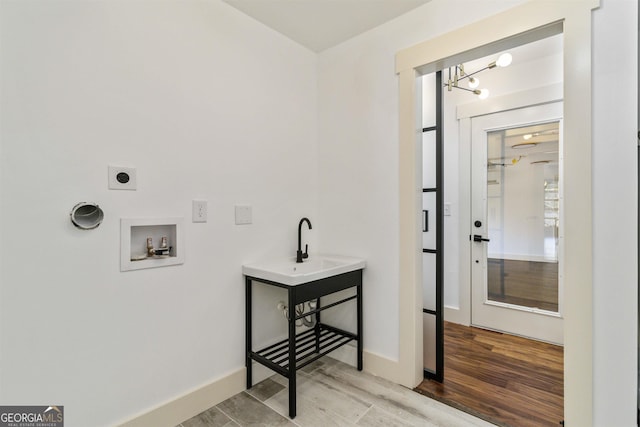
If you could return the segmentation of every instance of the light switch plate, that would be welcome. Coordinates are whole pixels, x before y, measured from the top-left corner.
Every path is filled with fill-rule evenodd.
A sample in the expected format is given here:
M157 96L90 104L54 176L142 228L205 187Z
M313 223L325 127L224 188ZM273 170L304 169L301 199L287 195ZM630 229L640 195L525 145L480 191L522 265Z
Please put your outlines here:
M444 202L444 216L451 216L451 203L446 202L445 204Z
M251 206L235 206L235 224L237 225L252 224L252 210Z
M192 222L197 223L202 223L207 222L207 200L192 200Z
M136 168L131 167L113 166L109 165L108 168L108 188L112 190L137 190L137 179Z

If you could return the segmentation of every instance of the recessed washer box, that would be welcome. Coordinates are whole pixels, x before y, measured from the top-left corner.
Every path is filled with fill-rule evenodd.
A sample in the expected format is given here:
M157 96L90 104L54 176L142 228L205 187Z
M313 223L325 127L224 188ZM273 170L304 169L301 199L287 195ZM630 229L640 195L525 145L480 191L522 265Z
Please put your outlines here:
M108 168L108 188L114 190L137 190L137 178L136 169L132 167L116 166L110 166Z
M121 218L121 271L127 271L168 266L172 265L183 264L185 259L184 230L184 218L176 217L172 218ZM165 239L167 252L161 253L163 239ZM148 244L151 244L156 254L149 253Z

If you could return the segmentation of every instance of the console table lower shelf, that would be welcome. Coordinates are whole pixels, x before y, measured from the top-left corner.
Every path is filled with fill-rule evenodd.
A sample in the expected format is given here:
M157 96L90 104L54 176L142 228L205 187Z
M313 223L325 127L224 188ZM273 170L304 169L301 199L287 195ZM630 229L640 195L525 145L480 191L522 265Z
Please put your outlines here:
M340 347L353 341L357 342L357 369L362 371L362 270L354 271L308 283L292 286L246 276L246 355L247 389L252 388L252 361L256 361L288 379L289 385L289 416L293 419L296 415L296 371ZM288 290L288 307L294 307L298 304L315 299L317 304L315 309L295 317L290 316L287 320L289 329L288 338L257 351L251 350L252 326L252 307L251 288L252 282L284 288ZM353 300L356 302L357 318L357 333L353 333L322 323L320 313L324 310ZM325 306L320 306L320 297L352 287L356 287L356 294ZM316 322L312 328L296 334L295 323L298 319L314 315Z

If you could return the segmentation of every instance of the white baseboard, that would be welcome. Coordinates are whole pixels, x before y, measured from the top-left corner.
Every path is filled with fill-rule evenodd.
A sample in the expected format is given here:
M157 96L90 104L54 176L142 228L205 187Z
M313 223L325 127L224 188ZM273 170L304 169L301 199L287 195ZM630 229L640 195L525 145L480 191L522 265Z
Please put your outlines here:
M400 383L399 362L374 353L364 350L363 353L363 370L373 375L381 377L393 382ZM350 343L339 348L327 355L332 358L355 367L357 366L357 350L356 345Z
M342 362L351 366L356 367L357 365L357 348L355 343L349 343L343 346L326 355L334 359Z
M188 393L174 400L165 403L149 411L121 424L122 427L147 427L151 426L164 427L173 427L236 394L240 392L246 388L245 379L246 381L245 368L241 368L226 376L209 384Z
M448 322L454 323L466 326L470 326L470 319L469 313L465 312L459 308L446 306L444 308L444 320Z
M246 371L243 367L226 376L148 411L118 425L122 427L173 427L246 389ZM398 382L399 366L398 362L370 352L363 351L363 366L366 371L374 375L379 376L394 382ZM329 356L353 366L356 366L356 346L346 345L329 354ZM255 384L271 376L274 372L267 368L254 362L253 367L253 383Z
M200 388L187 393L182 396L161 405L147 412L118 425L122 427L174 427L179 424L246 389L246 369L243 367L224 377ZM253 362L253 383L255 384L273 375L273 371L261 365Z
M388 380L401 385L402 381L403 372L398 360L394 360L378 354L366 351L362 354L364 359L363 363L365 371L371 374Z

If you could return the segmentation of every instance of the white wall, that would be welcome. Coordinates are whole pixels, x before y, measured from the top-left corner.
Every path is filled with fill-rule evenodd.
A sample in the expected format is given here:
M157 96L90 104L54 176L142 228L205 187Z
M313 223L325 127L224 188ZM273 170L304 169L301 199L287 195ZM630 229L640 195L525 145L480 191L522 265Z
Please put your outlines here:
M219 1L34 0L1 2L1 79L0 238L0 404L64 404L68 427L113 425L244 367L244 289L240 264L273 254L294 255L298 219L308 215L315 229L306 233L311 251L317 249L317 191L316 55ZM179 266L123 273L119 272L120 217L185 216L186 262ZM285 331L284 321L274 308L281 294L256 290L255 298L267 307L255 311L265 321L256 326L257 343ZM95 231L79 231L69 221L69 211L78 201L96 201L105 211L105 222ZM138 191L107 191L107 164L137 166ZM209 221L205 224L191 223L191 199L208 199ZM234 226L234 204L253 205L253 225ZM263 324L281 325L267 331Z
M320 215L323 225L322 246L329 249L344 250L367 257L369 262L365 278L365 349L393 359L398 355L398 273L397 207L399 194L397 186L398 167L397 78L393 73L395 52L510 7L517 2L487 2L434 0L425 6L321 54L319 66L319 106ZM595 379L593 408L598 425L632 425L635 421L636 330L637 326L636 239L636 167L635 163L636 91L636 5L632 0L603 0L604 7L594 13L594 232L595 346L594 371ZM620 214L613 219L611 207L614 200ZM620 70L627 70L623 77L613 83ZM465 14L451 14L450 10L465 10ZM612 183L617 183L615 192L611 190Z

